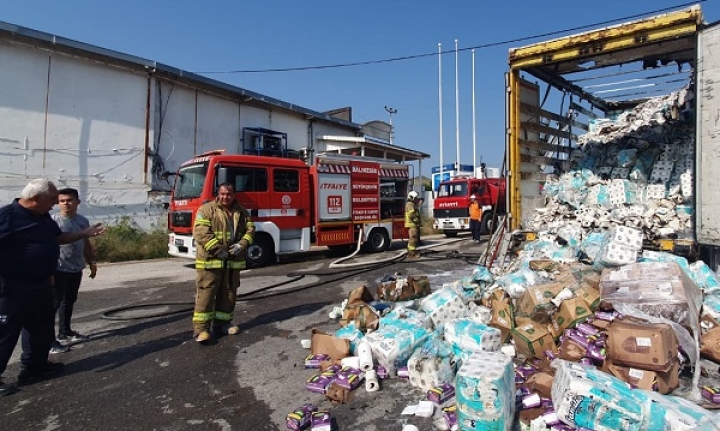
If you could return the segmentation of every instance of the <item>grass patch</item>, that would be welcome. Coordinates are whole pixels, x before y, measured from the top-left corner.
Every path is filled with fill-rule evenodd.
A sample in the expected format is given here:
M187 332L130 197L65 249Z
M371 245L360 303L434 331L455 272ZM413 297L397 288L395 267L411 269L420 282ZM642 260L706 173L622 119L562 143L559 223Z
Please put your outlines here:
M114 262L160 258L168 257L168 234L165 228L156 227L149 231L144 231L127 217L123 217L118 224L108 227L104 234L92 240L96 250L97 260L103 262Z

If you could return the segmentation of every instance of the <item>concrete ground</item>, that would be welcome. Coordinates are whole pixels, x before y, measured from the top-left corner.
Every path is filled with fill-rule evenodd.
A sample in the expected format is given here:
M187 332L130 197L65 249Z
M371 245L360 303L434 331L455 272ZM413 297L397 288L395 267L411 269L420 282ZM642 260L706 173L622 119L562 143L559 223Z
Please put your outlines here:
M280 283L288 283L262 292L267 297L238 302L235 317L242 330L241 335L220 337L213 346L201 346L193 341L190 323L195 271L189 261L173 259L101 265L96 280L84 279L74 318L74 329L91 337L89 341L74 345L69 353L51 355L51 360L65 362L67 371L58 378L22 388L20 392L0 399L0 429L21 430L258 430L286 429L285 416L295 408L308 403L330 410L337 430L400 430L405 419L400 413L405 406L423 399L425 394L399 379L383 381L380 392L368 393L361 387L355 391L355 400L351 404L334 406L321 395L305 390L305 381L315 372L304 369L304 360L309 352L301 346L301 340L308 339L312 328L335 331L340 325L327 316L353 289L388 274L429 275L435 287L470 273L474 265L457 258L442 258L450 251L479 254L481 246L463 240L435 248L420 260L398 262L373 270L351 269L329 270L327 266L338 258L322 250L286 259L283 263L245 272L240 291L249 292ZM365 255L352 261L366 263L391 256L405 245L397 242L395 250L375 255ZM17 349L4 378L13 382L19 369ZM145 308L103 316L109 309L146 303ZM422 429L432 429L432 419L409 418ZM426 243L441 243L445 237L424 237ZM296 271L312 271L317 274L289 278ZM149 320L143 315L169 313ZM137 320L110 320L106 317L129 319Z

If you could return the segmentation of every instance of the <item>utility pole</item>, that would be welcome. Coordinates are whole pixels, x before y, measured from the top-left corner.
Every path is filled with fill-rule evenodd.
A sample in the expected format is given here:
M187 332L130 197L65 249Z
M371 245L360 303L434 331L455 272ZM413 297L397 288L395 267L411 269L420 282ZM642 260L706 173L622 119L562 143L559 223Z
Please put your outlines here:
M393 145L394 131L392 119L393 114L397 114L397 109L391 108L387 106L383 107L389 114L389 118L390 132L389 137L390 137L389 141L391 145Z

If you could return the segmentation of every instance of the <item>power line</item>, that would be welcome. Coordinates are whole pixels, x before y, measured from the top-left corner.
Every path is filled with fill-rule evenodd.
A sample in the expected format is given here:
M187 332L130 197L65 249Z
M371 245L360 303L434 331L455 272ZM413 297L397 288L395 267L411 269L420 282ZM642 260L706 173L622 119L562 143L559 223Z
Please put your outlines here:
M230 74L253 73L289 72L352 67L388 63L438 56L437 52L430 53L411 55L392 58L325 65L282 68L257 69L219 71L198 71L193 73L202 74ZM531 40L543 37L553 36L570 32L588 29L641 17L652 14L656 14L705 2L709 0L699 0L674 6L658 9L654 11L641 13L628 16L586 25L540 34L478 45L465 48L460 48L456 51L466 51L474 49L483 49ZM454 49L453 50L443 51L439 54L456 53Z

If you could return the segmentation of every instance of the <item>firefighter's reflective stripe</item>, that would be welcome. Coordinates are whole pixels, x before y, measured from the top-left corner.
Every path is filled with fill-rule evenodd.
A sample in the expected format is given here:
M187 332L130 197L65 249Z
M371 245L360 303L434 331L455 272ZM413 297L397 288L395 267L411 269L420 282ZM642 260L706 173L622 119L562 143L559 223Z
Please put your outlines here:
M232 269L246 269L246 261L235 261L229 260L225 261L216 259L212 259L206 260L197 259L195 264L196 269L221 269L225 268ZM222 265L226 262L226 266Z
M230 269L245 269L246 267L246 262L244 261L234 261L228 260L230 261L227 261L229 270Z
M248 243L248 245L252 245L253 243L253 237L251 235L247 234L246 234L244 235L243 235L242 239L246 240Z
M194 226L211 226L211 221L207 219L197 217L195 221Z
M211 312L194 312L193 315L192 321L194 322L198 322L203 323L208 322L212 320L215 313Z
M233 320L233 313L231 313L216 311L214 314L215 320L224 321L228 322Z
M217 238L213 238L206 242L206 243L204 246L205 250L209 250L219 244L219 240Z

